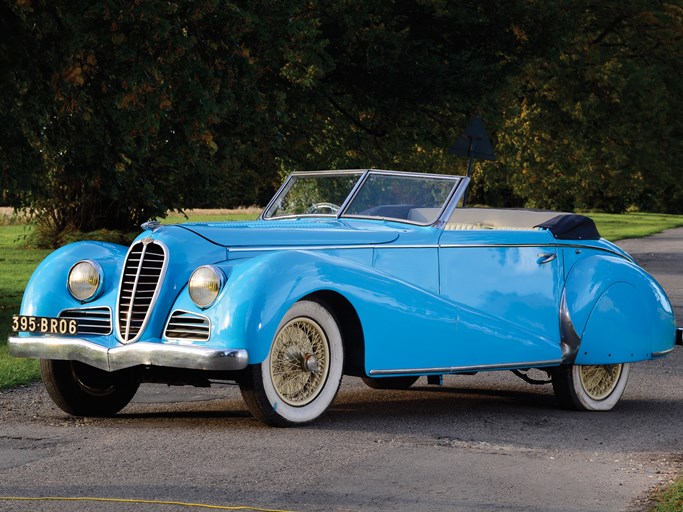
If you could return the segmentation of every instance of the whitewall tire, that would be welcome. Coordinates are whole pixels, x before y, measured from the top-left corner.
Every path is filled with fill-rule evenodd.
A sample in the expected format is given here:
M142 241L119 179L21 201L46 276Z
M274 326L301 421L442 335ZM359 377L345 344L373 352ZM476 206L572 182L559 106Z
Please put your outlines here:
M574 365L557 367L552 374L552 382L555 393L561 404L564 408L587 411L609 411L617 404L625 390L630 370L630 363L609 365Z
M303 300L294 304L280 322L267 357L261 364L249 366L240 380L240 388L247 406L257 419L274 426L291 426L304 424L315 420L325 412L335 398L341 382L344 363L344 355L342 337L335 318L323 305L312 301Z

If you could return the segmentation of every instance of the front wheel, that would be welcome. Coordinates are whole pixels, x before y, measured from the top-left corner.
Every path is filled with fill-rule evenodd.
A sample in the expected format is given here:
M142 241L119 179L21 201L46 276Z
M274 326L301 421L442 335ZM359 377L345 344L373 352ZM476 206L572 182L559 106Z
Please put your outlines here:
M55 404L66 413L78 416L108 417L114 415L126 406L133 398L139 387L139 382L131 377L130 373L124 372L107 372L77 361L49 360L41 360L40 364L42 379L49 395Z
M302 300L293 305L280 322L267 357L261 364L249 365L239 383L243 398L253 415L262 422L275 426L293 426L311 422L324 413L334 399L341 383L343 364L343 349L342 338L337 323L331 313L317 302Z
M555 394L564 408L576 410L591 411L607 411L612 409L617 403L623 394L627 383L630 367L628 363L609 365L574 365L562 366L555 368L552 374L552 383Z

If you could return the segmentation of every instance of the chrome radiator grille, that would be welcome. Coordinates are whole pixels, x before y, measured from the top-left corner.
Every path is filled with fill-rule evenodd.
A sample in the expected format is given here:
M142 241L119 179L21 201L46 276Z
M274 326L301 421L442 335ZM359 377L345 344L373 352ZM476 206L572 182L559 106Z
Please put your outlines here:
M158 293L166 266L166 254L163 246L151 239L146 239L136 243L130 249L125 263L119 292L117 316L119 334L123 342L129 342L136 341L144 328Z
M57 317L61 318L76 319L78 326L77 334L107 335L112 332L112 317L110 308L106 307L94 307L92 308L70 309L61 311Z
M165 332L165 336L170 339L177 339L201 341L208 341L210 337L210 323L207 317L184 311L176 310L172 314L166 327Z

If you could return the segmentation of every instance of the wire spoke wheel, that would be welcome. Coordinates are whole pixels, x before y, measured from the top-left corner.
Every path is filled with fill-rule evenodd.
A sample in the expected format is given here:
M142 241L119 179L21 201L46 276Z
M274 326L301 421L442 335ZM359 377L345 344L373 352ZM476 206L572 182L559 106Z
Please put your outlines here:
M579 366L579 374L582 385L587 395L594 400L603 400L609 396L614 390L618 384L622 369L622 365L593 365L589 366Z
M270 363L271 378L276 392L285 403L294 406L303 406L314 400L324 386L329 370L329 342L321 326L312 319L299 317L291 321L282 328L274 341Z
M323 303L307 300L302 300L292 305L280 322L271 343L268 355L261 363L250 365L243 373L239 381L240 389L246 404L254 416L261 421L271 425L285 427L305 424L315 420L323 414L334 400L342 379L344 364L344 348L341 333L335 316Z
M624 392L630 371L630 363L622 363L618 364L598 365L564 365L556 368L551 372L553 389L562 406L568 409L587 411L609 411L617 404Z

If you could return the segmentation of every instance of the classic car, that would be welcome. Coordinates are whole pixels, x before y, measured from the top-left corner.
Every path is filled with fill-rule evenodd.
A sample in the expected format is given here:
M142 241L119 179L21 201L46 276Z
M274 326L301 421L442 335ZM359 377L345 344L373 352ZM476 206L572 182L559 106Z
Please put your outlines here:
M422 375L432 384L441 384L443 375L509 369L532 383L531 369L552 384L561 407L602 412L613 408L624 392L631 363L665 356L681 343L681 330L676 328L671 305L660 285L620 248L601 238L592 219L571 213L462 207L460 203L469 182L468 177L373 170L297 172L290 175L256 221L163 225L153 220L129 247L89 240L64 246L45 258L29 280L9 345L12 355L40 359L42 379L55 404L70 415L113 416L130 402L141 383L205 386L222 381L237 382L249 410L261 421L276 426L300 425L315 420L331 406L344 375L359 376L372 388L408 388Z

